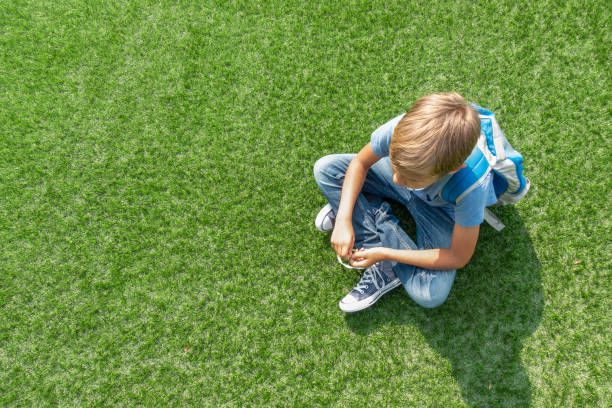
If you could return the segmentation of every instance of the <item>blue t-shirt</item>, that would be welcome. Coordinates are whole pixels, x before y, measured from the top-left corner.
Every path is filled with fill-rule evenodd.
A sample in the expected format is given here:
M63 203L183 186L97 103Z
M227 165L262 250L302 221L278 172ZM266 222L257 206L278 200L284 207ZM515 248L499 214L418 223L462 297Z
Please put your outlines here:
M493 204L498 201L494 191L492 180L492 173L489 173L482 183L467 195L456 205L443 200L440 196L440 192L452 174L445 175L431 185L421 189L413 189L405 187L413 192L416 196L430 205L440 207L458 224L464 226L469 227L479 225L484 219L484 211L485 207ZM389 157L389 147L394 129L405 114L402 114L389 121L374 131L371 136L371 146L374 153L381 157Z

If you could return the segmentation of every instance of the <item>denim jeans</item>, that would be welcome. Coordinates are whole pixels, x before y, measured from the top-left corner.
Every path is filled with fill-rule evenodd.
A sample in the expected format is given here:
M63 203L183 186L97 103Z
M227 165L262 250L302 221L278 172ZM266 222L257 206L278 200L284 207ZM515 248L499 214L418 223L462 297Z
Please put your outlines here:
M450 246L454 222L442 209L429 205L414 195L410 189L394 184L389 157L377 161L368 171L362 190L355 203L352 220L355 236L354 248L388 247L398 249L423 249L446 248ZM454 281L456 270L430 270L407 264L392 262L393 269L409 296L418 304L427 308L434 308L445 302ZM326 156L318 160L314 166L315 179L322 192L336 213L339 205L344 178L349 165L355 154L337 154ZM401 229L397 218L390 214L391 207L383 198L390 198L406 206L414 219L416 226L416 243Z

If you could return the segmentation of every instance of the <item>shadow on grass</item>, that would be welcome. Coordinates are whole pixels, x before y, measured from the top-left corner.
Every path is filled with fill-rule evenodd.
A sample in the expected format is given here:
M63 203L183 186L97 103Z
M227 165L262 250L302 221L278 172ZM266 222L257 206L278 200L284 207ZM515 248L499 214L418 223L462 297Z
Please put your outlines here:
M499 233L488 226L482 225L477 250L468 266L458 272L452 290L445 304L435 309L425 309L418 306L399 288L381 299L377 304L363 312L346 315L346 321L351 330L357 334L366 334L383 325L407 324L417 326L432 348L451 362L453 369L453 375L460 386L464 401L470 406L528 406L531 401L531 385L520 356L525 339L533 333L539 324L543 306L543 297L540 273L541 267L528 234L515 208L510 206L494 210L507 226ZM414 230L409 213L393 206L394 212L409 235L414 236Z

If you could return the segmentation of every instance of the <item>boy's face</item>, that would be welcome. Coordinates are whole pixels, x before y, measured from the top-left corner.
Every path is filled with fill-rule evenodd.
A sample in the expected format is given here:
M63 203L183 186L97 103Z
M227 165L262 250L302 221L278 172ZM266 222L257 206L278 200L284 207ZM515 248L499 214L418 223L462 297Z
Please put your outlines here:
M404 170L400 172L392 163L393 179L394 183L403 186L408 187L412 189L421 189L426 187L432 184L443 176L424 175L419 173ZM453 174L457 172L466 166L466 164L462 164L462 165L453 171L447 174Z
M394 183L396 184L414 189L421 189L426 187L432 184L440 178L439 176L424 175L412 172L404 171L400 172L393 168L394 173L393 178Z

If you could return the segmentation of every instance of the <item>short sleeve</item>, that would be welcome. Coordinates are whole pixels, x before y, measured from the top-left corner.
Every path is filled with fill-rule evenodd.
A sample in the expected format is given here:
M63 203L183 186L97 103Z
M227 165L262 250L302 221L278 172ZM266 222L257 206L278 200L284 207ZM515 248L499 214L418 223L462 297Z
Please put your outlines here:
M372 133L370 141L372 149L375 154L380 157L384 157L389 156L389 148L393 132L393 131L399 122L405 114L402 114L392 119L386 123L381 126Z
M480 185L463 198L457 205L454 210L454 214L455 222L460 225L466 227L473 227L481 224L484 219L484 210L486 206L488 194Z

